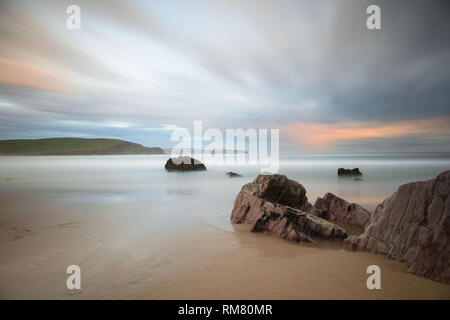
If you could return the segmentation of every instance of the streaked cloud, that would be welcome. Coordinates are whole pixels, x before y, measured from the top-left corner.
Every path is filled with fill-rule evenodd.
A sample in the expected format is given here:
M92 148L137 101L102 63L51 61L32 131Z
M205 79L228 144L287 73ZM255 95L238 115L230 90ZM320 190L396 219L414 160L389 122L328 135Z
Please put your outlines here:
M53 91L62 91L67 90L68 87L63 84L64 80L64 76L46 68L23 61L19 61L15 60L2 58L0 56L0 82L22 86L26 86L38 89Z
M281 129L282 134L290 140L313 149L321 149L329 147L338 142L349 142L356 140L371 138L404 138L409 137L426 139L445 140L450 140L450 117L441 117L416 120L408 120L389 122L355 122L335 123L333 124L296 122L283 126Z
M448 1L384 1L286 0L146 1L140 0L76 1L82 12L82 29L70 32L66 27L66 9L73 1L2 0L0 6L0 101L10 108L0 106L0 138L36 137L71 134L125 138L144 144L168 146L171 128L191 128L194 120L204 120L205 127L230 128L256 128L279 127L295 132L301 126L324 145L334 145L360 137L358 148L363 144L376 146L371 139L417 139L408 123L418 123L422 131L428 128L420 119L448 118L450 114L449 70L450 44L447 40L450 26ZM382 31L369 31L365 26L367 5L377 3L382 9ZM440 150L449 146L440 142L431 147ZM424 132L423 144L429 144L429 131ZM396 134L396 130L405 130L403 134ZM387 130L391 135L380 135Z

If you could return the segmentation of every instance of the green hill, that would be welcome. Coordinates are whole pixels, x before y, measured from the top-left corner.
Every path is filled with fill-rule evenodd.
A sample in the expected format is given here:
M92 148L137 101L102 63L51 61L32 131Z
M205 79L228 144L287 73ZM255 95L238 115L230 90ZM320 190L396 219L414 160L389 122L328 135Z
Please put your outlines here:
M164 154L164 151L158 147L145 147L139 144L117 139L103 139L67 138L49 138L47 139L32 139L10 140L0 140L0 155L112 155L135 154Z

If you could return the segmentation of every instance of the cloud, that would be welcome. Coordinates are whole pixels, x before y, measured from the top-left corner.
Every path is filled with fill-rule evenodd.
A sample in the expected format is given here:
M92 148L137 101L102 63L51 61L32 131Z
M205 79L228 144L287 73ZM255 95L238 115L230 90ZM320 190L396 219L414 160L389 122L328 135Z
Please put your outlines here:
M304 123L310 129L327 131L329 144L350 139L331 139L355 133L361 136L374 135L359 128L350 131L350 123L369 124L398 123L450 116L449 69L450 44L447 40L450 22L447 17L448 1L387 1L271 0L228 1L127 1L123 0L97 1L78 0L82 13L82 29L70 32L66 27L66 8L72 1L51 1L3 0L0 5L0 101L18 108L0 107L1 138L54 132L56 124L60 133L69 132L94 135L125 135L134 139L161 139L161 129L169 122L172 126L191 128L194 120L203 120L206 125L221 128L240 128L289 127L293 122ZM371 31L365 27L366 9L369 4L379 4L382 11L382 31ZM372 144L371 139L390 139L367 137L365 143ZM338 130L341 123L349 125Z
M450 128L448 125L450 122L450 117L441 117L439 118L431 118L419 120L409 120L389 122L352 122L331 124L296 122L283 126L281 129L282 134L290 140L313 149L320 149L325 148L343 141L348 142L371 138L403 138L408 137L434 139L438 142L439 139L446 140L450 139Z
M3 70L0 74L0 82L22 86L28 86L33 88L54 91L65 91L69 88L64 85L64 76L45 68L25 62L1 58L0 59L0 70Z

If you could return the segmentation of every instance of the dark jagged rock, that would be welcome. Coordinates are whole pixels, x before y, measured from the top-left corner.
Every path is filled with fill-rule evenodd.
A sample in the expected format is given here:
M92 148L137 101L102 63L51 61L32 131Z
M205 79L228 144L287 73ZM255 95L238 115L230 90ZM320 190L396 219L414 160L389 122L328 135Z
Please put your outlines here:
M283 205L268 203L266 200L260 208L262 213L252 226L251 232L264 232L270 235L274 235L289 241L300 242L304 241L309 242L317 242L311 238L317 236L329 240L340 240L345 239L348 235L344 229L336 225L297 209Z
M342 222L346 224L353 225L359 227L363 229L368 221L370 217L370 213L365 209L359 205L355 203L350 203L343 199L338 197L331 193L327 193L321 198L317 198L312 211L311 209L311 213L317 216L330 221Z
M447 214L439 223L419 244L413 261L408 271L415 274L424 276L439 281L450 283L450 270L449 266L450 256L450 237L449 233L450 227L450 216Z
M206 170L206 169L205 165L198 160L195 159L190 157L185 156L185 157L179 156L181 157L175 158L169 158L166 163L165 165L165 169L169 171L189 171L202 170Z
M338 171L338 176L362 176L362 174L358 168L351 169L339 168Z
M248 223L253 224L259 216L259 212L257 210L254 215L248 214L247 205L253 206L253 202L263 199L271 203L281 204L305 211L309 211L312 206L308 201L305 188L299 183L293 180L288 179L285 175L275 174L261 174L256 177L254 181L243 186L236 198L231 218L231 223Z
M400 186L396 192L377 206L368 223L363 234L357 237L351 237L343 241L346 247L353 250L364 250L387 255L390 258L409 263L409 272L441 282L450 283L450 170L440 174L435 179L410 183Z
M305 188L301 184L282 175L276 174L271 175L259 175L254 181L243 186L240 192L236 197L232 214L230 219L232 223L239 223L252 224L251 232L264 232L268 234L275 235L284 239L297 242L304 241L314 242L311 236L318 236L326 239L333 240L338 239L342 240L348 236L345 230L325 220L305 212L311 210L312 206L308 201Z
M237 173L233 172L230 171L230 172L225 173L230 177L241 177L243 176Z

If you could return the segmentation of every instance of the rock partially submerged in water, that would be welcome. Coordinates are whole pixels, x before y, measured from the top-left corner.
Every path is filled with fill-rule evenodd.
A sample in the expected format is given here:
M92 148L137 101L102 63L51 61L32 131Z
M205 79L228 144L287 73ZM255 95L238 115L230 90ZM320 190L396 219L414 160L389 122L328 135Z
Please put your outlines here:
M362 174L358 168L351 169L339 168L338 171L338 176L362 176Z
M244 223L253 224L259 216L261 214L256 210L249 213L248 206L253 207L259 207L259 198L270 203L280 204L304 211L308 211L312 206L308 201L305 188L299 183L293 180L288 179L285 175L275 174L261 174L256 177L254 181L244 185L235 200L234 206L231 217L231 223Z
M364 229L365 225L366 225L370 218L370 213L365 209L359 205L355 203L350 203L343 199L331 193L326 193L322 198L318 197L311 212L311 213L317 216L330 221L342 222L346 224L353 225Z
M233 172L230 171L230 172L225 173L230 177L241 177L243 176L237 173Z
M270 235L274 235L289 241L300 242L317 242L311 237L316 236L329 240L342 240L348 237L347 232L342 228L325 220L302 211L291 207L272 203L261 200L260 215L251 228L251 232L263 232Z
M307 213L312 209L312 205L308 201L305 188L301 184L282 175L276 174L270 175L259 175L254 181L243 186L236 198L230 220L234 223L252 224L251 232L264 232L268 234L275 235L284 239L297 242L304 241L314 242L311 236L318 236L326 239L333 240L338 239L342 240L348 236L345 230L325 220Z
M187 156L181 156L177 158L169 158L166 163L165 165L165 169L169 171L189 171L202 170L206 170L206 168L204 164L198 160Z
M440 174L435 179L410 183L400 186L396 192L377 206L363 234L357 237L351 237L345 240L344 245L353 250L364 250L384 254L391 258L406 262L410 264L408 271L415 274L441 282L450 283L450 170Z

